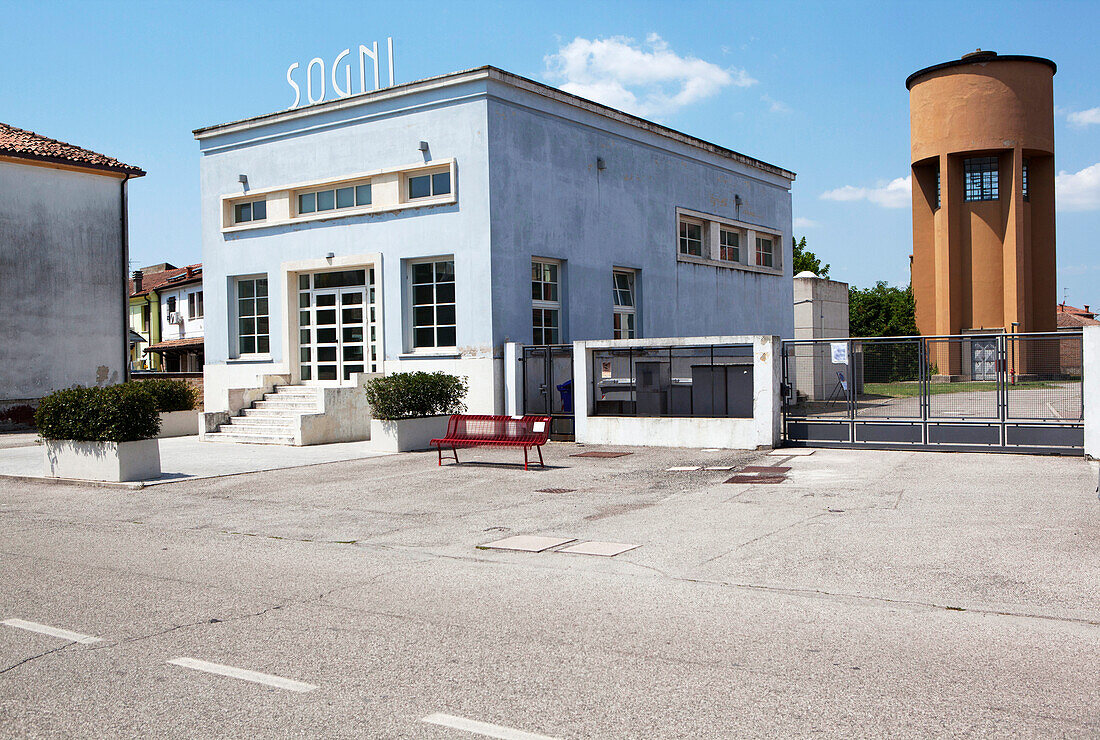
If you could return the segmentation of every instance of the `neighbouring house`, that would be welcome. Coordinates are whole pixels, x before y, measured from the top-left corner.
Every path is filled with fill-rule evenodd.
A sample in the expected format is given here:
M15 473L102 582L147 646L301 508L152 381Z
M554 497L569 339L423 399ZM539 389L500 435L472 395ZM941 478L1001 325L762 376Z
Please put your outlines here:
M213 319L206 329L206 411L224 412L227 389L256 387L262 375L304 385L354 385L361 373L442 370L469 378L471 412L504 413L504 344L553 345L583 340L766 334L792 336L791 171L545 85L488 66L196 130L199 147L206 299Z
M0 421L13 415L5 410L31 408L44 394L73 385L106 385L126 380L129 364L127 297L127 181L145 174L143 170L102 154L0 122L0 368Z
M1056 311L1057 327L1058 332L1080 331L1083 327L1100 325L1100 320L1096 320L1096 313L1091 311L1089 303L1080 308L1063 303L1058 304ZM1061 341L1059 345L1061 356L1061 369L1063 374L1080 376L1082 369L1081 342Z
M202 265L196 264L178 268L167 262L135 270L130 281L130 326L136 340L131 349L131 367L136 370L175 372L202 372L204 353Z

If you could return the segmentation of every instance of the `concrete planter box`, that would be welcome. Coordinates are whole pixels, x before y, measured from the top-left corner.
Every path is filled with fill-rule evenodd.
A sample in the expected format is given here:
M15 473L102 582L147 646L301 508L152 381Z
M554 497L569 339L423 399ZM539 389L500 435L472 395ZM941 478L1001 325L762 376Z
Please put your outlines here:
M108 442L86 442L67 440L46 440L44 446L46 475L53 477L115 482L148 480L160 477L161 469L158 439L150 439L122 443Z
M200 412L196 410L185 410L187 411L164 412L160 413L161 427L157 438L167 438L194 435L199 434L199 422L198 417Z
M436 438L442 438L445 434L450 415L435 416L395 420L371 419L371 446L380 451L399 452L428 449L430 440Z

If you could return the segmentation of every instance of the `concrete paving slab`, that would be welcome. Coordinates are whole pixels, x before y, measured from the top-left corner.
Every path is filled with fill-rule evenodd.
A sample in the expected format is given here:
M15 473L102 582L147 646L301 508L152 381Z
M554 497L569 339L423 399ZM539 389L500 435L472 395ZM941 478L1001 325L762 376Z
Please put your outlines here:
M479 549L494 549L520 551L537 553L575 541L575 538L560 538L540 536L521 535L507 538L478 546Z
M163 439L159 440L162 474L160 478L144 481L145 486L190 480L292 468L334 462L376 457L389 454L372 449L369 441L307 446L256 445L219 442L204 442L195 436ZM0 449L0 475L55 481L45 475L44 447L36 445ZM129 489L134 484L125 484Z
M606 557L613 557L617 555L639 547L640 545L634 544L596 541L583 542L556 550L556 552L584 555L588 555Z

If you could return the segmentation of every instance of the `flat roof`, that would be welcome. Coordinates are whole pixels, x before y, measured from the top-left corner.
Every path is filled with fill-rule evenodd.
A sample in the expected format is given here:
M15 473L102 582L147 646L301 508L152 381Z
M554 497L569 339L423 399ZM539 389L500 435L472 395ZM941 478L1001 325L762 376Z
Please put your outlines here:
M279 122L366 103L476 79L492 79L523 90L615 120L785 178L793 181L796 176L794 172L605 105L489 65L446 74L327 101L210 126L193 129L196 140L271 123Z
M983 64L1000 61L1023 61L1044 64L1050 67L1053 73L1057 73L1057 66L1052 60L1036 56L1020 55L999 55L995 52L980 50L966 54L962 58L930 66L917 71L907 77L905 82L906 88L910 89L917 78L933 72L954 67L976 64Z

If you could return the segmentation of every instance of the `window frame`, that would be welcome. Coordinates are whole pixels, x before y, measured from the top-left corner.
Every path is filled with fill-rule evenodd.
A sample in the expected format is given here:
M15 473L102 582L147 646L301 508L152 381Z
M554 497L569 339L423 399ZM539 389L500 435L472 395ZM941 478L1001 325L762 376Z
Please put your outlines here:
M323 217L330 213L345 213L370 210L373 204L373 192L371 188L372 183L370 178L335 183L321 187L296 189L291 191L291 197L295 218L302 216ZM332 193L332 208L319 208L319 195ZM340 206L340 191L351 191L352 201L351 205ZM302 210L303 198L313 195L313 206L311 210ZM368 188L366 202L360 204L359 195L362 187Z
M1022 195L1022 200L1025 202L1030 202L1029 183L1029 172L1030 162L1029 158L1023 158L1022 163L1021 181Z
M532 345L549 345L562 344L564 340L562 304L563 276L562 261L553 258L531 257L532 313ZM554 286L555 299L534 298L535 282L540 286ZM535 274L536 265L541 266L540 274L545 275L549 267L556 277L553 281L540 279L536 282ZM548 325L545 320L548 313L553 315L555 324ZM546 331L552 331L551 338L557 341L546 341ZM541 318L542 322L535 322L536 314Z
M199 290L188 293L188 318L193 320L204 318L203 295L203 291Z
M407 311L404 323L407 333L407 346L411 354L454 354L458 347L457 294L457 278L456 261L453 254L405 260L404 271L408 289L406 304ZM416 265L432 264L432 283L421 283L415 282ZM416 319L416 308L432 307L434 324L417 326ZM417 303L415 294L417 286L432 285L432 303ZM454 324L438 324L438 310L439 306L450 306L454 312ZM417 342L417 328L432 328L434 344L420 346ZM454 344L439 345L439 328L454 328ZM452 285L453 296L451 302L439 302L437 285ZM435 265L450 263L452 280L448 281L439 281Z
M267 220L267 199L264 197L234 201L232 204L231 213L232 223L236 225L253 223ZM262 205L264 214L258 217L254 216L257 205ZM248 218L240 218L242 210L246 205L248 208Z
M637 288L638 278L638 270L623 268L612 268L613 284L612 339L636 339L640 337L638 322L638 292ZM629 282L628 290L631 298L631 305L627 306L619 302L621 290L618 283L618 277L625 276ZM624 328L628 316L630 327Z
M422 202L452 196L454 189L452 173L450 167L444 168L434 168L422 171L417 171L405 173L402 179L402 197L405 202ZM411 193L413 180L427 177L429 190L428 194L415 196ZM436 192L436 178L443 175L447 175L447 191Z
M999 178L1000 170L999 156L982 156L968 157L963 160L963 171L964 175L963 188L964 202L977 202L996 201L1000 200ZM987 169L991 163L992 167Z
M271 357L270 345L271 339L271 297L270 293L271 281L266 274L234 276L233 280L233 318L234 322L233 331L235 355L234 359L243 359L247 360L261 358L266 359ZM253 318L256 322L252 333L241 334L241 319ZM248 352L242 351L242 337L250 337L254 338L253 351ZM242 300L253 300L253 313L246 315L241 314ZM252 296L242 297L241 286L246 283L253 283ZM261 297L266 299L266 313L261 314L258 310L258 301ZM263 333L259 332L259 318L267 319L267 332ZM267 337L267 350L260 350L260 337ZM264 292L262 296L258 294L260 281L264 283Z
M718 224L719 238L719 245L718 260L724 262L739 264L743 263L741 245L743 232L741 229L733 228L721 223ZM738 243L731 247L725 243L725 237L728 233L736 237ZM726 249L731 249L735 250L735 256L732 258L726 258Z
M678 215L677 236L678 253L684 256L706 259L706 223L700 219L688 216ZM684 231L684 226L696 226L699 230L699 254L694 254L690 251L685 250L685 241L693 241L690 236L685 236Z
M775 247L776 239L770 235L766 236L762 236L758 234L755 238L755 266L760 267L775 269ZM768 250L762 250L761 243L768 242ZM761 261L763 255L767 257L767 264Z

